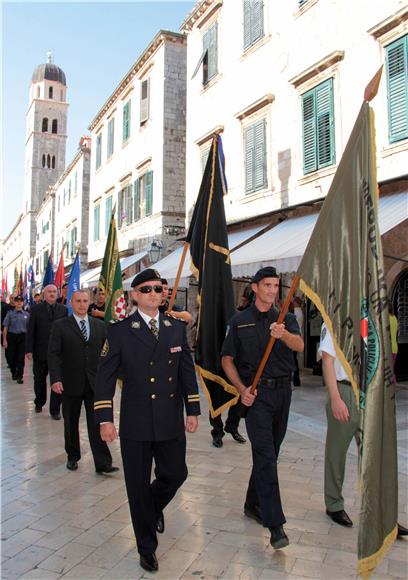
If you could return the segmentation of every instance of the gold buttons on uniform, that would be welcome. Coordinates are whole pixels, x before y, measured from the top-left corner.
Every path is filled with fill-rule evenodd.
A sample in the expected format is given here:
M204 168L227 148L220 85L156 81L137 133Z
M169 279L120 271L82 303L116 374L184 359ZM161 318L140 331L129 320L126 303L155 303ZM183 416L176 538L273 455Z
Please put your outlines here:
M174 393L171 393L170 396L170 398L174 398Z
M172 364L172 360L170 360L169 359L168 364Z
M156 399L156 394L152 394L151 397L152 399Z
M169 380L170 383L172 381L172 377L169 377L168 381Z
M152 361L150 361L149 364L151 366L153 366L154 362Z
M151 377L150 380L150 382L154 383L155 382L155 378L153 377Z

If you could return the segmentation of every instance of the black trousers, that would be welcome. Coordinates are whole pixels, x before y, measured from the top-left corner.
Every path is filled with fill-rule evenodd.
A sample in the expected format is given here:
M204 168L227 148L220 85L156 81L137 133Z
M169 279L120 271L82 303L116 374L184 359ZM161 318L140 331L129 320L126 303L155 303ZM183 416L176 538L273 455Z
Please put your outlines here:
M25 347L26 333L14 333L8 332L7 337L8 346L7 351L7 361L9 365L11 373L13 377L21 378L23 377L25 361Z
M95 425L94 408L93 410L94 396L92 391L89 387L83 396L76 397L62 394L62 411L64 422L65 449L69 460L79 461L81 457L79 430L79 422L82 405L84 402L86 413L87 429L89 441L96 469L100 469L112 465L112 457L107 444L101 439L99 425Z
M34 402L36 406L42 407L46 404L47 398L47 383L48 367L47 360L41 360L35 357L34 356L33 362L34 384L34 388L35 398ZM61 401L61 395L51 390L50 397L50 403L49 410L51 415L55 415L60 413Z
M122 438L120 439L125 479L130 510L138 551L142 555L154 553L157 547L156 521L158 512L162 511L174 496L187 477L187 468L185 460L186 448L186 438L184 433L177 438L164 441L153 442L147 441L136 441ZM151 473L153 458L155 463L155 480L151 483Z
M238 428L239 422L241 418L243 405L240 398L236 405L231 406L228 411L227 419L225 425L225 429L227 432L236 431ZM222 438L225 434L224 430L224 426L221 415L214 418L212 418L210 413L209 420L212 427L211 434L213 438Z
M253 466L246 497L246 504L250 507L259 506L264 527L270 528L279 526L286 522L281 503L277 466L277 461L281 444L286 433L292 392L289 380L285 385L277 387L257 387L258 394L253 406L249 408L246 418L246 428L252 446Z

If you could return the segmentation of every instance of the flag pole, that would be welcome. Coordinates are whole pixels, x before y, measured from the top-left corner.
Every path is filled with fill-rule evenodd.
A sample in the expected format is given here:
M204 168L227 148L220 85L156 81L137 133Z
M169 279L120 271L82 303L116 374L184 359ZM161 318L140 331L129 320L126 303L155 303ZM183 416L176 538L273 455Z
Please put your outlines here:
M250 390L251 394L254 394L255 391L263 371L269 356L271 352L276 341L276 337L270 336L267 346L258 368ZM295 275L288 293L284 304L277 320L277 324L282 324L289 308L290 303L292 299L294 293L299 283L299 276Z
M185 260L190 244L189 242L185 242L184 244L182 253L179 264L176 278L175 283L173 286L172 292L169 303L168 312L172 310L175 300L180 280Z

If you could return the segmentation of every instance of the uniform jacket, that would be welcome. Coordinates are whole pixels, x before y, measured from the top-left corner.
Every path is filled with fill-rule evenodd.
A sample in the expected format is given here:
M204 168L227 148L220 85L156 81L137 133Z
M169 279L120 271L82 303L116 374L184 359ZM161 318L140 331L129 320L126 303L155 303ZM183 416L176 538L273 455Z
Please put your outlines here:
M158 441L172 439L184 432L184 406L188 415L196 416L200 414L199 393L193 362L187 341L185 323L161 314L159 318L159 337L158 341L137 311L133 315L121 322L109 327L107 341L102 351L97 377L95 393L95 416L98 423L105 421L113 422L113 400L118 372L120 367L123 381L120 416L120 435L124 438L142 441Z
M43 302L33 307L30 313L30 320L26 340L26 353L33 353L33 356L39 360L47 361L48 343L53 323L50 319L46 302ZM55 303L54 321L68 316L68 310L64 305Z
M64 394L71 396L82 396L88 384L94 390L97 368L101 351L106 337L106 327L102 321L88 317L90 328L89 340L85 342L74 316L59 320L54 324L51 333L48 350L48 364L51 383L61 381L64 389Z

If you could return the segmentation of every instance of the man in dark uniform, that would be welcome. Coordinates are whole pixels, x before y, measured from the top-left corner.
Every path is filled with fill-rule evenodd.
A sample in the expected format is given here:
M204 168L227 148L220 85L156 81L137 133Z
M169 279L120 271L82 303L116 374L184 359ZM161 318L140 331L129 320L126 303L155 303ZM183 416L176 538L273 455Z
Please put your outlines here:
M282 507L279 488L277 462L280 446L286 433L291 397L291 375L294 370L293 351L301 352L304 347L295 315L288 313L283 324L277 324L278 314L274 304L279 288L279 277L274 267L266 267L258 271L252 279L251 287L255 295L255 303L245 310L236 314L229 323L225 340L222 349L222 365L226 374L241 395L242 403L249 407L246 419L247 432L252 446L253 466L247 492L244 510L245 514L268 527L271 533L271 544L275 549L284 548L289 542L282 525L286 522ZM250 393L251 385L271 335L277 339L266 365L254 395Z
M8 311L3 322L3 345L7 353L7 358L12 376L13 380L16 380L18 384L23 384L23 380L25 356L25 348L26 336L30 315L29 313L23 310L24 301L22 296L16 296L14 300L15 308Z
M149 571L159 570L155 553L157 546L157 532L162 533L164 529L163 510L187 477L185 431L192 433L197 429L200 410L198 387L192 359L186 338L186 326L183 322L166 316L159 312L162 290L161 279L157 270L147 269L136 275L132 283L132 298L138 303L138 311L123 321L109 327L107 340L102 350L97 376L94 408L102 439L108 443L118 437L113 421L113 400L119 368L123 382L120 415L120 442L130 511L142 568ZM151 471L153 458L155 463L155 480L151 483ZM184 407L187 417L184 421Z
M9 311L14 310L14 296L10 294L9 303L5 302L3 298L2 297L1 306L1 326L2 340L1 342L3 346L3 323L6 316ZM8 355L8 348L5 348L5 356L8 368L9 367L10 369L10 363Z

